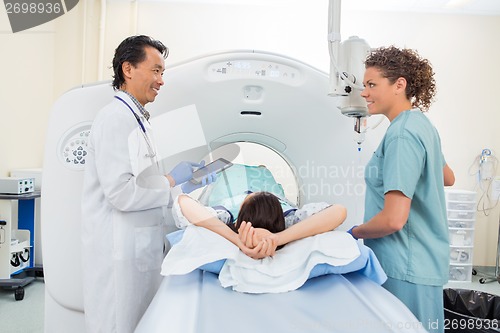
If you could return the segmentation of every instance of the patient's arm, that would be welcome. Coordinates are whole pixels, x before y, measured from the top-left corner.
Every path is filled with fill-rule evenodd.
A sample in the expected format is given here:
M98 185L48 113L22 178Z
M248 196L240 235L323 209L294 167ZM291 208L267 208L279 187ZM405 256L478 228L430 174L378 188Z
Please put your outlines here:
M239 240L236 234L224 223L214 216L203 206L201 204L190 197L185 195L181 195L178 199L179 205L183 214L189 222L195 225L203 227L208 229L222 236L230 241L238 246Z
M263 258L268 256L273 255L276 247L270 239L256 247L248 248L240 239L237 234L224 223L214 216L201 204L190 197L185 195L178 196L179 205L183 214L189 222L197 226L203 227L216 233L230 241L237 246L247 255L255 259Z
M278 237L278 246L283 245L296 240L334 230L343 223L347 216L347 211L345 207L341 205L332 205L295 224L281 232L277 233Z
M324 209L280 232L273 234L264 229L258 228L253 228L250 223L242 223L239 232L240 239L247 247L252 248L258 245L262 239L270 238L276 242L276 246L280 246L296 240L330 231L335 229L343 223L347 215L347 212L345 207L341 205L333 205Z

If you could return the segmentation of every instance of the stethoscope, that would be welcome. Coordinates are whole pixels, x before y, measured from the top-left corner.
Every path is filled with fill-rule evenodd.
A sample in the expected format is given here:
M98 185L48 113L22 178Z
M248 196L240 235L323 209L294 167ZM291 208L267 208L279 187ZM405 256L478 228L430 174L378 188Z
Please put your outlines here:
M146 129L143 123L140 118L137 114L127 102L118 96L113 96L117 99L124 103L129 109L132 113L136 119L142 131L147 145L148 153L149 154L145 154L145 157L148 157L152 159L156 156L156 152L155 152L151 142L147 133L146 134Z

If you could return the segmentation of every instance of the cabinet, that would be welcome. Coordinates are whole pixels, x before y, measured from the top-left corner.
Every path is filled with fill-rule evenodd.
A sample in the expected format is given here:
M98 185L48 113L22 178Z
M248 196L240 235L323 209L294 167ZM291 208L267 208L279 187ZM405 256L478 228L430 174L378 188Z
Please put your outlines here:
M476 205L476 193L472 191L453 189L446 189L445 192L449 235L450 249L449 281L454 281L471 282L473 269L472 264L474 244L475 211Z
M37 277L43 277L43 270L41 266L35 265L35 238L36 232L35 227L36 201L42 196L38 190L37 192L16 195L4 194L0 194L0 287L11 289L15 290L15 296L16 300L22 300L24 296L24 286L30 283Z

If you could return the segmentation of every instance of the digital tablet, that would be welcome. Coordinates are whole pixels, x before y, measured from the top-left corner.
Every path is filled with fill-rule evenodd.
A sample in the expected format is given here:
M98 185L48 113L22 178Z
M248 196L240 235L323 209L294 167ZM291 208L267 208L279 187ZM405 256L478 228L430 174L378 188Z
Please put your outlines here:
M201 183L203 178L212 173L218 173L232 166L233 164L225 159L224 158L220 158L216 160L193 172L193 177L190 181L193 183L197 184Z

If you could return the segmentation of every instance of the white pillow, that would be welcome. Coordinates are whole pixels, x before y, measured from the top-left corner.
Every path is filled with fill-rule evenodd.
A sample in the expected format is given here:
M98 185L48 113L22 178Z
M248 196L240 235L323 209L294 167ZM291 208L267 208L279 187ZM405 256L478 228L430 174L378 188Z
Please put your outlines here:
M166 276L186 274L199 268L216 273L220 270L219 279L224 287L231 286L234 290L253 293L272 292L282 292L297 289L309 278L323 274L342 273L347 271L342 268L352 263L360 256L360 249L357 242L346 232L332 231L290 243L277 252L275 256L257 260L247 257L233 244L221 236L201 227L190 225L184 230L175 233L168 238L175 243L164 260L161 273ZM356 263L356 270L366 266L366 257L360 265ZM182 236L180 242L176 237Z

